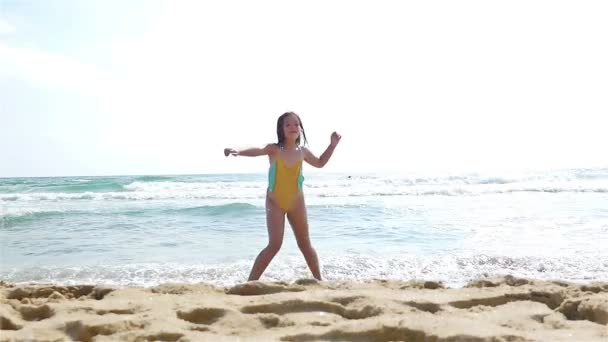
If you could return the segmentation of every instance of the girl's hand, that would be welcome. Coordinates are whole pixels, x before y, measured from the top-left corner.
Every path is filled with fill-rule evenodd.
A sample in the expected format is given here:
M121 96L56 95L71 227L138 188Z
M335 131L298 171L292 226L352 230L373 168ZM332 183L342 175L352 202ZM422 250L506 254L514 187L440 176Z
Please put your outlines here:
M224 151L225 156L234 155L238 155L238 151L234 149L230 148L225 148Z
M339 142L341 138L341 135L334 131L331 136L331 144L332 146L336 146Z

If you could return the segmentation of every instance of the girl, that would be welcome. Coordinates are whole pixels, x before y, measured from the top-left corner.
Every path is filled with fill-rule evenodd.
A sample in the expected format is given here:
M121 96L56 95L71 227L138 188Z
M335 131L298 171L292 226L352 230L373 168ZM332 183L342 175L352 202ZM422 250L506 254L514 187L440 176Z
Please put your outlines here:
M329 146L321 156L317 157L307 148L300 144L303 136L304 143L308 143L300 117L291 111L281 115L277 121L277 134L278 142L261 148L251 148L240 150L229 148L224 149L225 156L247 156L251 157L268 155L270 166L268 176L268 185L266 197L266 217L269 239L268 245L259 253L251 270L248 280L258 280L282 245L286 215L293 230L298 246L304 257L309 268L316 279L321 280L318 258L315 250L310 243L306 208L302 188L303 179L302 172L302 162L305 161L314 167L321 168L325 166L329 160L341 138L336 132L332 133Z

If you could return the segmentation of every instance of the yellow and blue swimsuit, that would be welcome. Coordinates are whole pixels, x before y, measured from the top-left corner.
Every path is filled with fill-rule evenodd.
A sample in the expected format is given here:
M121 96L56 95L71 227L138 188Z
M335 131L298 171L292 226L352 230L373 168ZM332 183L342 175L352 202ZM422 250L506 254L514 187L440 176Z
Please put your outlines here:
M279 157L271 164L268 175L269 181L268 191L273 194L273 197L276 201L278 206L286 212L290 209L293 202L301 190L304 179L302 172L302 160L300 160L292 166L287 166L279 154Z

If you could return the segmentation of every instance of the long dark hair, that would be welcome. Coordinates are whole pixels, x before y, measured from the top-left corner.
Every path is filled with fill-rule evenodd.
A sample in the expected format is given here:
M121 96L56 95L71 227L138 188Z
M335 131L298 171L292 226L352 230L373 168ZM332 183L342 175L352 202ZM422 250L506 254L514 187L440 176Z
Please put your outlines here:
M288 115L294 115L298 120L301 131L301 136L303 136L304 144L308 144L301 118L296 113L292 112L287 112L278 117L277 123L277 137L279 146L283 146L285 139L284 131L283 127L283 123L285 119ZM300 135L296 140L296 144L300 146Z

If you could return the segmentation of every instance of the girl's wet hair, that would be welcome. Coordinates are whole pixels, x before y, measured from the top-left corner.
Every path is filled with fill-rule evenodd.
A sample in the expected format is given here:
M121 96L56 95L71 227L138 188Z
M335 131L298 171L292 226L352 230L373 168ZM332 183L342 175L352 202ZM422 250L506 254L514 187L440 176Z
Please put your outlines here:
M283 125L285 118L289 115L294 115L297 119L299 123L301 131L301 135L296 139L296 144L300 146L301 136L303 136L304 140L304 144L308 144L307 140L301 118L296 113L292 112L286 112L279 117L277 121L277 137L279 146L283 146L285 139Z

